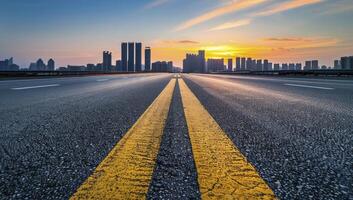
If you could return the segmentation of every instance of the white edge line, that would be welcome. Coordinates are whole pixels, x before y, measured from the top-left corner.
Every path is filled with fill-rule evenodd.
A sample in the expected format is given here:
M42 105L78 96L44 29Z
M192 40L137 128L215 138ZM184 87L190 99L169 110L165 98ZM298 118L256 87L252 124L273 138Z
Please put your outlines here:
M334 90L334 88L323 87L315 86L306 85L292 84L284 84L284 85L297 87L310 88L316 89L329 90Z
M46 85L32 86L25 87L11 88L13 90L19 90L34 89L38 88L53 87L61 86L58 84L52 84L50 85Z

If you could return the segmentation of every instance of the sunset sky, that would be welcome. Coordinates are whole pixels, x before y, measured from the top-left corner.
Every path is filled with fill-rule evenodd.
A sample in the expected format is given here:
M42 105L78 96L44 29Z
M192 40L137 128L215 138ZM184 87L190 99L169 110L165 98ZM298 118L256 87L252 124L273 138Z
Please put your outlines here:
M172 60L176 66L181 66L186 52L195 52L199 49L205 49L207 57L225 58L239 56L244 56L262 59L267 58L274 62L302 62L308 59L319 59L321 64L332 66L333 60L345 55L353 55L353 0L348 0L0 0L1 5L0 20L1 27L0 36L0 59L14 57L15 62L22 67L28 67L29 63L41 58L46 61L50 58L54 58L57 66L65 66L69 64L81 65L100 62L103 49L113 51L113 60L120 59L120 42L125 41L141 41L146 46L152 46L152 60Z

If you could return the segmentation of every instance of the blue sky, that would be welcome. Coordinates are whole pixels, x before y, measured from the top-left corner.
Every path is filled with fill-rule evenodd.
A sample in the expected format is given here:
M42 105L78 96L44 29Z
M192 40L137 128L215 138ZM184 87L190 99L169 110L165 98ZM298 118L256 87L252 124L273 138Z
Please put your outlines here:
M0 0L1 4L0 21L2 28L0 35L0 59L13 56L18 64L25 67L40 57L44 59L54 58L58 65L96 63L101 61L101 51L106 50L112 51L114 59L120 59L119 45L121 41L141 41L152 48L154 60L171 60L179 66L185 53L195 51L200 48L206 49L209 57L219 57L250 56L256 58L268 58L276 62L298 62L307 59L320 59L322 64L331 65L334 59L340 56L353 54L353 28L351 20L353 16L353 0L195 0Z

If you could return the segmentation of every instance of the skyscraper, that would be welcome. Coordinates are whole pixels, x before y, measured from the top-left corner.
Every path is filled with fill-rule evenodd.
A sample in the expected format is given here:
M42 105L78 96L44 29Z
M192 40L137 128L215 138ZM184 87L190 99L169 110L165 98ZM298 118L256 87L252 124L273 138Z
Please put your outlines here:
M128 65L128 60L127 62L128 56L127 47L127 43L123 42L125 43L121 43L121 67L122 71L125 71L123 72L127 71Z
M102 66L103 64L103 69L101 70L106 71L110 71L112 67L112 53L108 51L104 51L103 54L103 61Z
M280 70L280 64L276 63L275 65L274 63L274 70L276 71Z
M341 68L340 65L340 60L334 60L334 69L340 69Z
M305 61L304 71L305 70L311 70L312 68L312 61Z
M186 54L186 58L183 61L183 71L188 73L191 72L203 73L206 72L206 66L205 55L205 51L203 50L201 50L197 53L199 54Z
M312 69L316 70L319 69L319 65L318 60L313 60L312 63Z
M241 61L241 58L240 57L236 57L236 71L240 71L241 69L241 63L240 65Z
M47 70L52 71L56 70L55 69L55 63L53 59L49 59L48 62L47 66Z
M36 63L36 70L41 71L45 70L46 69L46 65L44 63L42 59L38 59Z
M128 45L128 70L129 72L133 72L135 71L134 58L135 58L134 55L134 44L133 42L129 42Z
M241 59L241 70L246 70L246 59L247 58L243 57Z
M199 68L200 67L199 71L203 73L206 72L206 65L205 50L200 50L199 49L198 54L200 61L199 60L200 64Z
M151 71L151 51L150 47L146 47L145 50L145 71Z
M229 72L233 71L233 60L234 59L230 58L228 60L228 70Z
M140 72L138 71L142 71L142 43L136 43L135 46L135 54L136 58L135 67L135 71Z
M263 65L263 71L269 71L270 69L269 68L269 64L267 59L265 59Z
M258 71L262 71L262 60L260 59L258 59L256 65L256 70Z
M249 71L253 70L252 58L247 58L246 63L246 70L250 70Z

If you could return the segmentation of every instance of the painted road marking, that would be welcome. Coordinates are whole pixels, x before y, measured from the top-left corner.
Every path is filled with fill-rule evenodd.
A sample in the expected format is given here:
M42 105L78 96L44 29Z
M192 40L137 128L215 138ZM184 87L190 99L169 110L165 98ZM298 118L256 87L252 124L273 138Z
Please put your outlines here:
M165 125L169 110L176 81L175 79L172 79L165 88L133 126L117 144L108 155L98 166L93 173L80 187L70 199L145 199L151 180Z
M34 89L40 88L53 87L61 86L58 84L51 84L49 85L44 85L32 86L24 87L10 88L13 90L21 90Z
M292 84L285 84L283 85L296 87L311 88L315 89L330 90L334 90L334 88L323 87L315 86L306 85Z
M265 181L261 178L256 170L246 159L222 130L217 123L203 106L197 98L187 86L183 80L179 78L179 83L185 115L189 132L193 153L198 174L198 180L202 199L276 199L275 195Z

